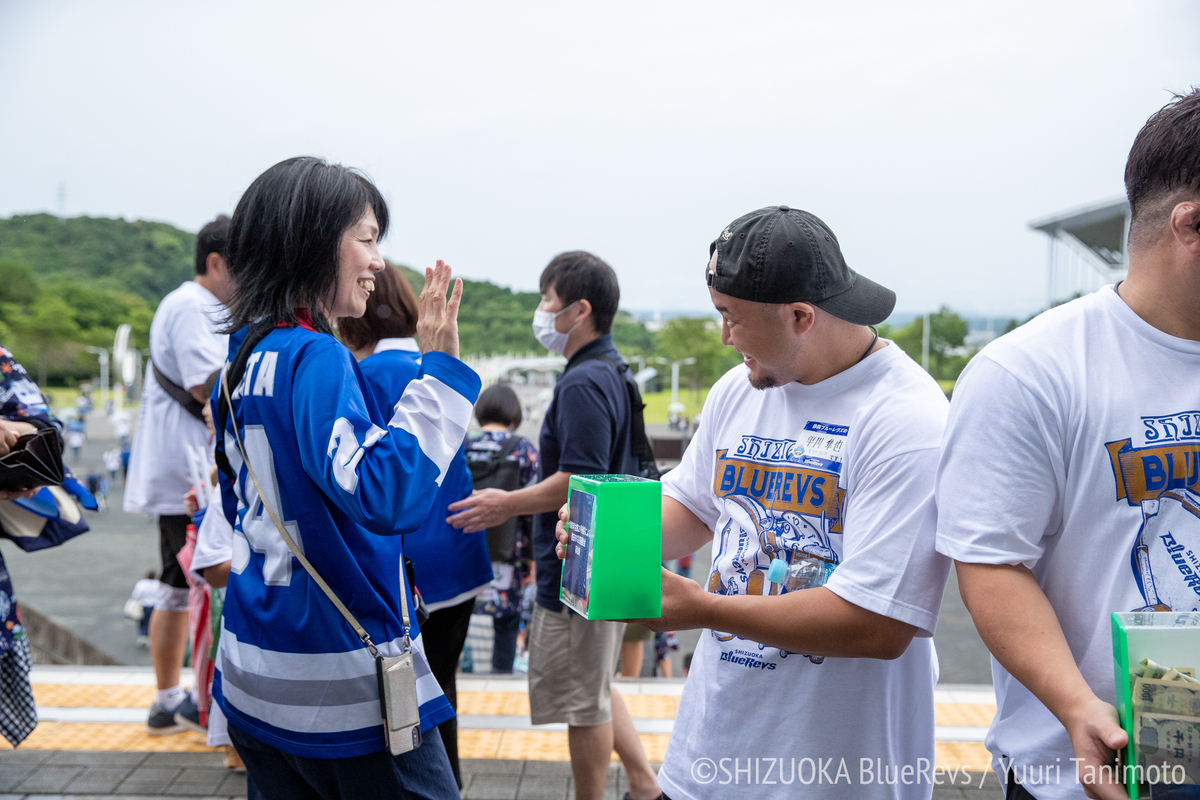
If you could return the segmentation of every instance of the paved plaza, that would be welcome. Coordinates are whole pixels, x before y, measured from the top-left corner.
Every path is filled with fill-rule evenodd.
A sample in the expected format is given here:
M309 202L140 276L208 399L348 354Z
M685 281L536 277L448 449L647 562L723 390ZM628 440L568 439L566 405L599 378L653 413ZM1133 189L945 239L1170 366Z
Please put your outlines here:
M224 768L221 755L205 747L203 736L189 732L155 739L145 734L145 710L153 695L153 673L145 667L38 667L32 677L42 722L19 751L0 750L0 798L113 796L174 797L244 797L245 778ZM459 743L464 765L464 797L480 800L572 797L565 725L531 725L526 682L522 677L462 677L459 682ZM956 784L937 787L934 798L998 797L995 779L983 771L989 758L981 743L996 706L990 686L941 685L935 695L937 759L944 780ZM665 754L684 682L678 679L621 679L617 681L649 759L658 764ZM626 788L619 764L613 763L610 797L621 798Z

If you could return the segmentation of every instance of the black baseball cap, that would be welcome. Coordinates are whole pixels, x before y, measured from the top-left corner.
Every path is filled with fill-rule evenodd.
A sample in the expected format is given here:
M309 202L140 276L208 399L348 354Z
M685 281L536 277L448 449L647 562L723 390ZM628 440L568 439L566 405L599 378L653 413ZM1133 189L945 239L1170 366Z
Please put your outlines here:
M744 215L730 224L710 246L710 259L716 253L716 262L707 272L707 284L717 292L748 301L776 304L807 302L843 320L859 325L877 325L892 313L896 298L893 291L856 273L846 264L835 235L823 221L807 212L781 205L763 208Z

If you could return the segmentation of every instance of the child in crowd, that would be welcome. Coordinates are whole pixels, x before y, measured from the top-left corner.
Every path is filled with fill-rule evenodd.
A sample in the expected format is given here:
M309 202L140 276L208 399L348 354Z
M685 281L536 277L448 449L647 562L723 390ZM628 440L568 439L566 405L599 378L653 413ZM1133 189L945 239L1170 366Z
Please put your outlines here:
M137 646L142 647L148 647L148 629L154 601L160 590L160 583L157 579L155 571L151 570L145 574L144 578L136 582L130 597L126 604L125 611L126 615L138 624L137 637Z
M514 433L523 420L521 404L514 390L506 384L496 384L483 391L475 406L475 416L482 429L469 433L465 444L467 461L471 469L476 489L487 487L512 490L533 484L538 480L539 465L538 450L528 439ZM521 620L522 591L533 579L532 543L532 518L521 515L487 531L494 578L490 586L477 599L474 613L492 616L495 635L492 653L492 674L507 674L513 671Z

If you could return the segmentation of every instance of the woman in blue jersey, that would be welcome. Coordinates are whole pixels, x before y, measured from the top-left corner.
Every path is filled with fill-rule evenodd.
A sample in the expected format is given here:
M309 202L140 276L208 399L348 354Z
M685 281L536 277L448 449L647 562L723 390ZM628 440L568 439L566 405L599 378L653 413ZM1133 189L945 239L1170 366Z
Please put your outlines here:
M385 743L375 663L367 638L382 656L398 656L413 645L422 727L449 719L454 713L425 662L415 615L406 628L402 608L415 609L402 570L401 534L419 529L464 437L480 378L458 359L457 314L462 288L457 280L447 302L451 269L442 263L427 272L418 328L424 355L417 378L384 405L377 401L350 353L331 334L329 319L361 316L383 263L377 246L388 225L387 206L373 184L358 172L311 157L278 163L254 181L239 202L232 218L227 256L236 287L229 306L230 358L226 380L232 408L221 404L222 386L214 393L223 507L236 533L212 694L228 718L230 735L255 786L269 798L399 798L439 787L405 786ZM361 638L291 552L270 513L367 633ZM435 727L429 727L422 747L443 750ZM443 755L434 783L452 774Z
M455 675L467 634L476 596L487 587L493 578L485 532L465 534L446 523L447 506L472 494L474 485L462 450L453 457L425 523L414 533L404 537L404 552L413 564L414 582L430 615L422 627L424 649L433 673L452 706L457 709ZM362 317L339 319L337 325L340 338L360 361L360 368L381 407L391 404L419 374L422 358L415 338L419 312L412 287L396 267L389 264L375 277L375 286ZM442 722L438 727L459 789L463 787L458 757L456 717Z

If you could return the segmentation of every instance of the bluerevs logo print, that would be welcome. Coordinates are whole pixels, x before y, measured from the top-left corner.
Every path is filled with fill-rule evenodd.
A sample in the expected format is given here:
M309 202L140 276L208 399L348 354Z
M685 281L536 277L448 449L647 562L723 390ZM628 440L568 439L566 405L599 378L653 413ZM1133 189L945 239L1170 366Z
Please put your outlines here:
M1145 446L1135 448L1130 438L1106 444L1114 476L1117 500L1141 508L1142 522L1130 555L1131 568L1144 601L1143 610L1200 611L1200 411L1186 411L1167 415L1141 417Z

